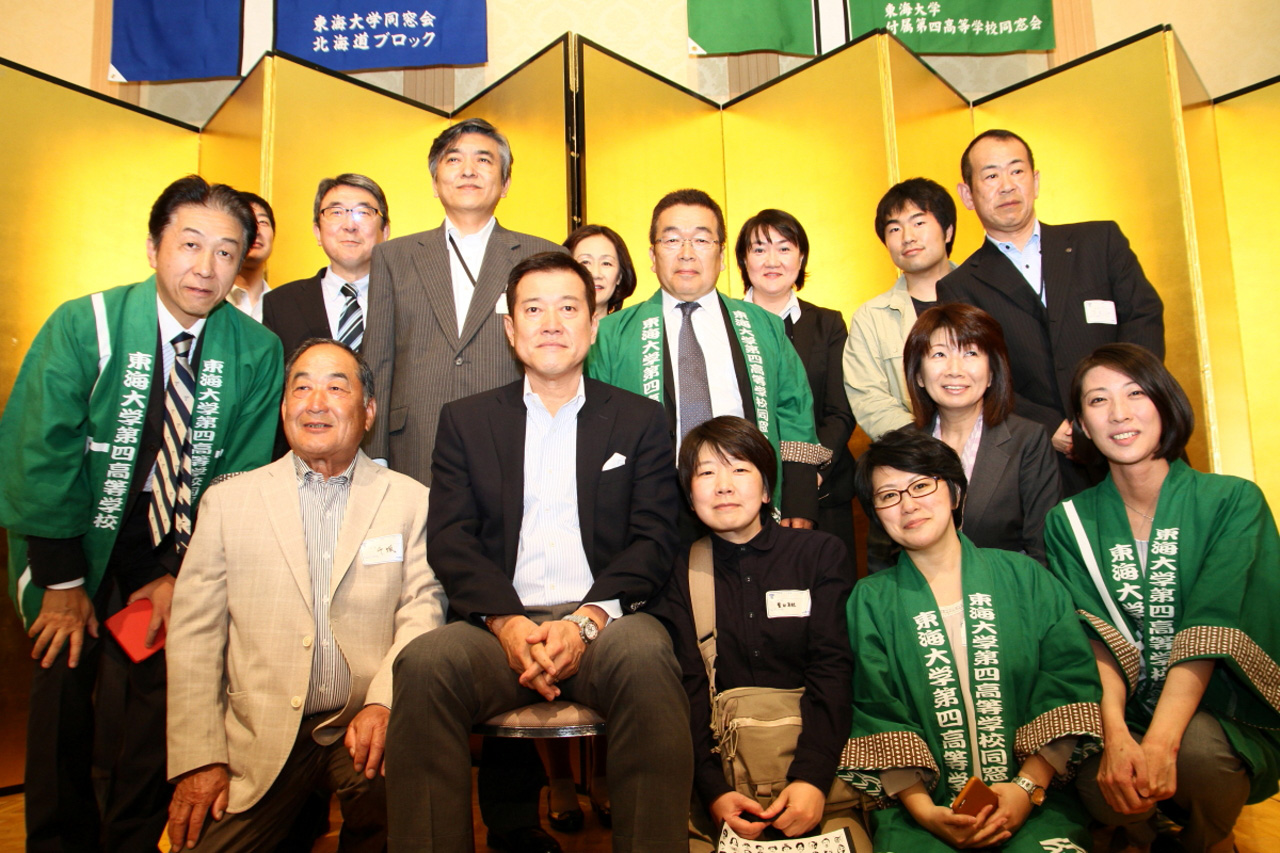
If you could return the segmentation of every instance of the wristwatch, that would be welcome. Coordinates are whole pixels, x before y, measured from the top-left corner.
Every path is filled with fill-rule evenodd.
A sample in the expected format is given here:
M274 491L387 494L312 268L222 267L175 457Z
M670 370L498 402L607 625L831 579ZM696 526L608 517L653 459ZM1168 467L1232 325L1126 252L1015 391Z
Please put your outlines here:
M1010 780L1011 783L1016 785L1024 790L1027 794L1032 805L1037 807L1043 804L1046 797L1046 788L1036 785L1033 781L1021 775L1017 775Z
M577 615L571 614L562 617L562 621L568 621L577 625L580 630L580 635L585 645L590 645L598 636L599 630L594 620L584 615Z

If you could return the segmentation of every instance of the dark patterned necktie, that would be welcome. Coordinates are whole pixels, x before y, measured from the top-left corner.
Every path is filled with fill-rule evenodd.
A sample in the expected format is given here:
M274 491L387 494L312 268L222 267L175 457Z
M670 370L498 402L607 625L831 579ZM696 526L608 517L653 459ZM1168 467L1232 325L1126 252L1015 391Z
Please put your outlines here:
M361 346L364 328L362 313L354 286L349 283L344 283L341 287L341 293L347 298L339 323L338 340L353 350L358 351Z
M692 312L702 306L696 302L683 302L678 306L684 315L678 339L678 374L679 380L678 409L682 441L688 432L712 417L712 406L705 358L692 326Z
M184 331L173 338L174 362L168 378L163 433L163 445L157 457L152 482L151 499L148 516L153 544L159 545L171 529L175 530L176 543L179 554L185 550L191 535L191 446L189 429L194 400L195 380L188 357L195 337Z

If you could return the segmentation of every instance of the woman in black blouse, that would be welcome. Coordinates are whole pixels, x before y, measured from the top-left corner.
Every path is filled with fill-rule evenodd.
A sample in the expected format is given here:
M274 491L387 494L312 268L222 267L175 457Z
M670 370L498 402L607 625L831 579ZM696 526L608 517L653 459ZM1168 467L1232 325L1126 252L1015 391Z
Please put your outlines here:
M691 732L695 749L695 789L717 825L726 821L742 838L758 838L768 825L790 838L811 832L820 821L841 750L850 731L852 656L847 637L844 608L851 586L842 567L847 552L838 538L821 532L784 528L774 521L769 503L776 466L772 447L753 425L741 418L723 415L698 426L684 439L679 456L680 481L697 515L711 531L717 641L716 692L747 686L806 690L801 701L802 729L785 787L768 809L728 787L711 731L708 677L698 647L690 600L689 553L681 554L655 611L670 630L691 705Z

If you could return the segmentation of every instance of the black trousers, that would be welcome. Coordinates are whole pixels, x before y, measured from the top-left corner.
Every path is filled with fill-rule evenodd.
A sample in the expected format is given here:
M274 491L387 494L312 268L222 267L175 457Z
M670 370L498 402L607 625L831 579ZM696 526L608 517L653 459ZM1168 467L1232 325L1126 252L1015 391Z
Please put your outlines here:
M172 788L166 780L166 670L163 650L135 665L118 645L102 621L121 607L131 593L165 573L159 557L167 548L152 548L146 522L146 499L139 499L123 523L105 577L93 600L100 626L98 639L87 635L78 667L68 668L66 647L48 670L37 661L31 688L24 781L27 849L32 853L103 850L118 853L156 850L166 823ZM93 779L96 764L104 778Z

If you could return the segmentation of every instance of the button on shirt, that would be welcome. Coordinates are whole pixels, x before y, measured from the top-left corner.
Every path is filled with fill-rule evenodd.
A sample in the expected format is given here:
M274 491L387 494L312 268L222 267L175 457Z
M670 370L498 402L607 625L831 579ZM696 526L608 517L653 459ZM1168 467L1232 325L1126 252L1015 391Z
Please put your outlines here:
M715 289L696 301L703 307L691 313L694 333L703 352L710 389L713 416L728 415L745 416L738 379L734 366L731 347L736 345L736 339L726 324L718 293ZM684 319L680 306L681 301L664 291L662 296L665 334L667 350L673 360L679 358L679 335ZM671 371L673 384L671 391L674 399L679 399L679 372L677 364L673 362ZM677 409L677 437L683 434Z
M489 221L480 231L464 237L452 223L446 218L444 225L446 238L446 250L449 257L458 332L461 336L474 290L474 286L467 274L467 270L478 281L488 242L496 224L496 217L491 217ZM458 256L459 250L466 263L465 269ZM455 242L457 246L457 252L453 247Z
M580 378L576 396L563 404L553 417L525 378L523 399L527 410L524 458L523 514L513 585L524 606L549 606L582 601L589 591L594 579L583 548L577 501L577 440L578 415L585 401L585 382ZM610 618L621 618L620 601L590 602L602 608Z
M303 712L304 716L335 710L345 706L350 690L350 669L332 633L330 614L333 559L350 492L351 479L356 465L355 458L342 474L327 479L314 471L298 457L294 455L303 530L311 582L312 606L315 625L314 635L300 638L304 648L313 648L309 688Z
M1019 250L1013 243L995 240L988 235L988 239L1009 259L1031 287L1043 305L1047 306L1042 270L1042 263L1040 225L1037 220L1032 235L1023 249Z
M331 336L336 339L339 333L342 315L346 308L347 298L341 291L342 285L349 283L337 274L329 266L321 280L322 293ZM369 276L367 275L350 283L356 291L356 298L363 316L367 317Z

